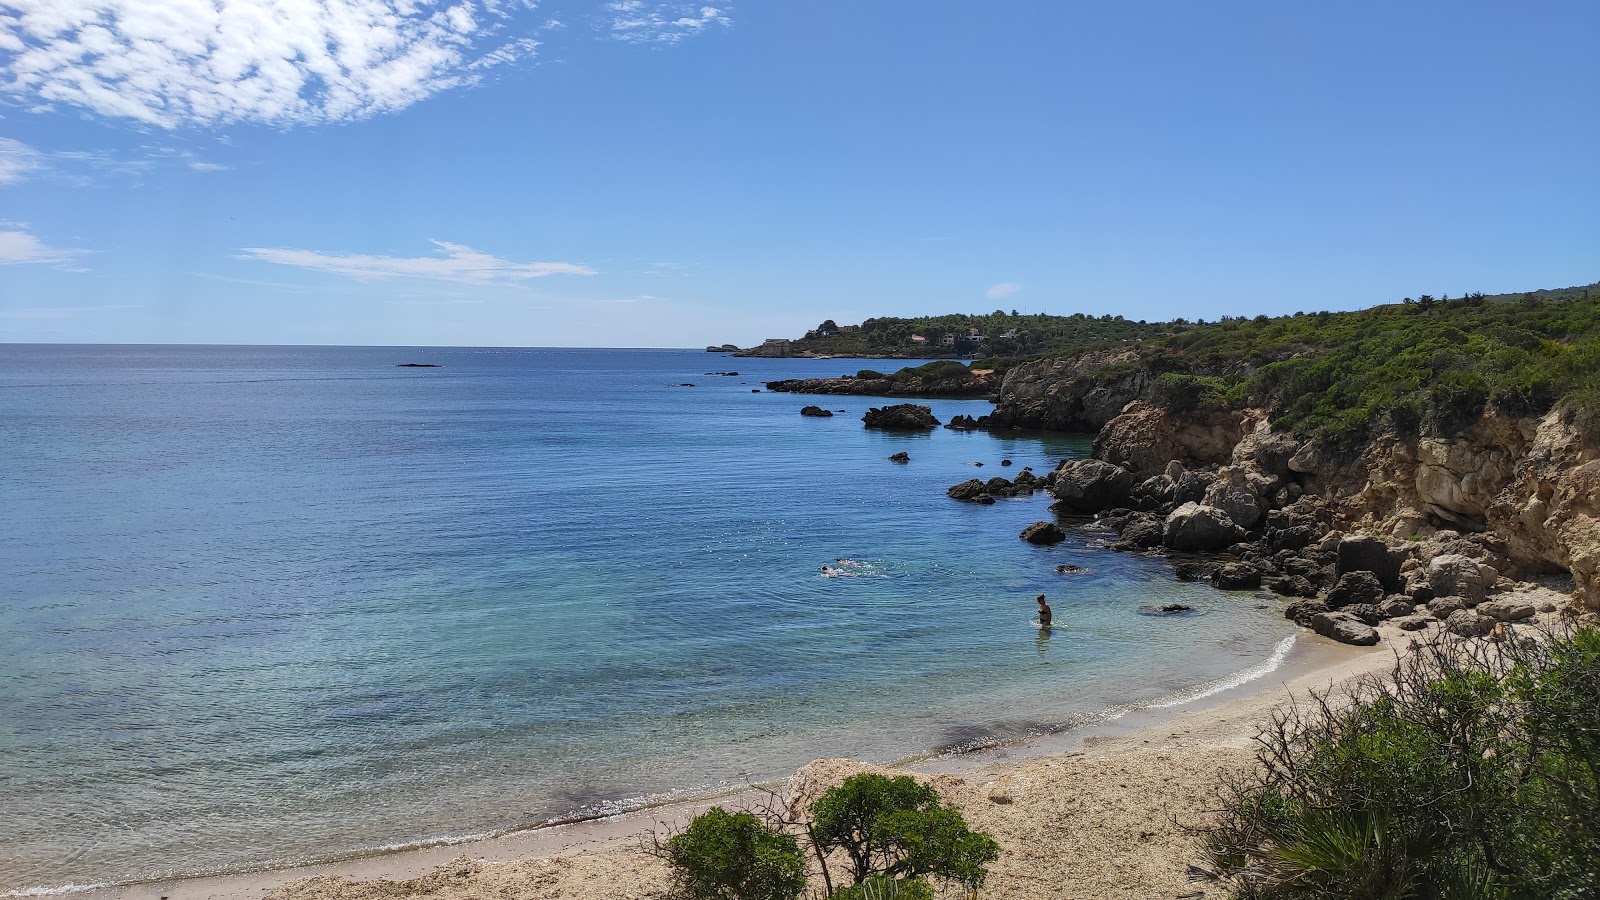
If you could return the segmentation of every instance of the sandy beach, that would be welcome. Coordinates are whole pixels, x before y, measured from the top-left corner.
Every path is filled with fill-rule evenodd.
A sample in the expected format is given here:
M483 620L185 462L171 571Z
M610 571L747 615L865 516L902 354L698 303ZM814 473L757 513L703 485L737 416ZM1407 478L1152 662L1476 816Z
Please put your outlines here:
M933 755L890 769L848 760L818 760L801 769L789 784L817 792L858 771L909 772L932 780L973 826L993 834L1004 850L981 894L996 900L1043 900L1049 898L1223 897L1222 887L1189 868L1201 861L1197 841L1183 826L1204 822L1218 774L1252 765L1256 729L1284 704L1390 668L1420 635L1384 624L1379 645L1366 648L1341 645L1303 630L1282 666L1245 684L1164 709L1140 709L1097 725L959 755ZM710 806L755 808L771 798L762 790L751 790L600 819L523 831L468 843L381 854L312 867L151 883L78 894L85 900L368 900L399 897L457 900L492 898L550 898L554 900L641 900L665 897L666 867L641 849L652 834L679 827ZM1526 584L1512 594L1538 603L1565 602L1565 594Z

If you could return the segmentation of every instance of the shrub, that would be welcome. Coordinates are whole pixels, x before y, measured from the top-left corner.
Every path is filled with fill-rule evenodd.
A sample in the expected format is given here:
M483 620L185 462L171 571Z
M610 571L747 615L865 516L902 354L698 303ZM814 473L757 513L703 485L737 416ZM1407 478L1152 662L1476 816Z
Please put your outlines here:
M857 379L882 379L888 377L883 373L876 370L868 369L861 369L856 374Z
M813 806L813 838L821 851L842 850L849 859L854 883L863 886L874 875L892 879L932 875L958 882L973 890L987 875L986 866L999 856L999 846L986 834L970 830L960 812L942 804L935 789L908 776L889 777L875 774L857 774L821 795Z
M666 840L662 853L674 873L674 896L690 900L795 900L804 889L806 882L804 858L794 837L767 827L757 816L748 812L731 813L718 806L695 818L686 830Z
M894 879L881 875L873 875L861 884L842 888L834 892L831 900L933 900L934 894L931 886L924 880L919 878L905 879Z
M1387 680L1369 680L1339 697L1316 697L1309 706L1280 714L1258 739L1259 770L1224 784L1220 820L1206 831L1207 850L1221 872L1235 877L1237 898L1418 898L1424 900L1575 898L1600 896L1600 676L1600 632L1589 629L1540 642L1435 642L1398 665Z

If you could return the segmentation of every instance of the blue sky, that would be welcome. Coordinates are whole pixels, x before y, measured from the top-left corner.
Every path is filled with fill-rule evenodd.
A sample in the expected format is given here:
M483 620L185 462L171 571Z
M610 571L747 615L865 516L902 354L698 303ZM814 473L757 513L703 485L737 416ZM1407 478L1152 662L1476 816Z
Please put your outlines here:
M796 335L822 320L1003 309L1161 319L1362 307L1411 295L1561 287L1600 279L1600 91L1592 47L1600 22L1598 3L952 2L529 2L514 0L0 0L0 341L689 346Z

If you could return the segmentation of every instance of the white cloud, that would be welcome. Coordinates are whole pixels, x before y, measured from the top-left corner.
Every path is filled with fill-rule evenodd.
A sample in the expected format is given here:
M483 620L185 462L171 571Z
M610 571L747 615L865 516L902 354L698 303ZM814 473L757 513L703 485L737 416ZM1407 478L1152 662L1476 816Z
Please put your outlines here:
M642 0L617 0L606 4L606 9L610 14L610 28L612 36L616 39L632 43L674 43L702 32L711 25L727 26L732 22L722 8L677 2L661 2L647 3Z
M1000 283L992 286L985 292L985 296L989 299L994 300L1002 299L1013 295L1020 291L1022 286L1015 283Z
M251 122L283 127L354 120L403 109L441 91L481 81L485 69L533 57L541 44L528 35L562 27L556 19L531 20L538 3L509 0L0 0L0 89L39 111L61 104L82 107L103 116L130 119L160 128ZM607 4L600 26L607 34L631 42L674 42L729 20L723 9L663 0L627 0Z
M241 259L257 260L338 274L364 281L395 277L415 277L482 285L514 283L555 274L588 275L598 274L590 267L571 263L547 262L515 263L464 246L441 241L430 241L443 252L443 256L410 258L332 253L282 248L243 248Z
M82 255L85 251L51 247L23 229L0 231L0 265L35 263L67 263ZM17 228L22 227L17 223L0 223L2 225Z
M34 149L18 141L8 138L0 138L0 186L21 181L33 172L44 167L41 155Z

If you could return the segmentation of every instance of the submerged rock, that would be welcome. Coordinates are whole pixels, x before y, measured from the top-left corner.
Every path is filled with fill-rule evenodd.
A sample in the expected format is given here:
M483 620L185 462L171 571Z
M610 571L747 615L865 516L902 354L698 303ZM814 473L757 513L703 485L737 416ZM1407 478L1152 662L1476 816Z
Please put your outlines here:
M803 407L800 411L801 416L814 417L831 417L834 415L831 411L812 405Z
M908 463L910 460L909 454L903 451L890 455L887 460L898 463Z

